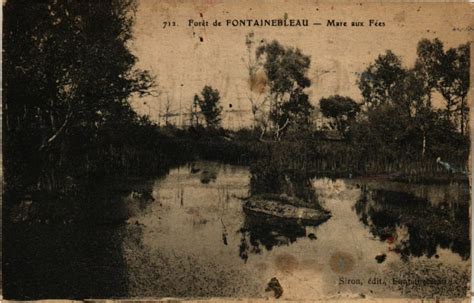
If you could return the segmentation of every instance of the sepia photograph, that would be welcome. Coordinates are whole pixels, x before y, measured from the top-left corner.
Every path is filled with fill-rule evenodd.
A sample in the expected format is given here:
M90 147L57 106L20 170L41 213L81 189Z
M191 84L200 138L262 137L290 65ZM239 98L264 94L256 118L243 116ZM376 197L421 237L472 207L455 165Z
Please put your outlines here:
M125 300L316 301L418 299L469 301L471 294L471 106L473 93L470 85L471 45L474 35L474 6L470 3L405 3L266 0L162 0L4 0L2 32L2 171L1 294L4 300Z

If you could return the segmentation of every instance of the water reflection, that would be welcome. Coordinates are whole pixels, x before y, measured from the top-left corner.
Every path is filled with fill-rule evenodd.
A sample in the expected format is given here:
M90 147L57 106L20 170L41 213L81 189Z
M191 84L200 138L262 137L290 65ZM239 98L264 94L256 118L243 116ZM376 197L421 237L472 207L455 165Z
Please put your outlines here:
M437 228L438 221L445 219L440 211L445 200L450 201L450 209L465 208L469 198L458 194L463 190L442 185L439 189L404 185L397 188L395 184L385 182L382 186L354 186L359 180L310 179L304 172L280 171L267 164L249 168L210 162L198 162L174 169L165 177L155 181L152 194L155 201L134 219L138 221L137 233L129 234L123 245L129 297L158 296L162 297L205 296L259 297L266 296L265 289L272 278L276 276L285 288L283 296L306 299L323 294L336 297L342 289L338 283L340 275L328 265L333 256L341 253L357 261L348 276L365 280L373 276L394 277L413 277L409 272L414 268L424 271L429 268L431 276L447 277L450 287L449 292L466 289L464 281L456 278L467 272L468 263L447 249L438 249L439 258L408 258L407 263L399 260L404 247L403 257L414 256L412 241L422 242L413 233L425 238L438 234L445 227ZM283 222L256 217L244 211L243 204L250 195L287 195L313 207L322 206L332 212L332 218L319 226L305 226L296 222ZM382 285L376 289L371 285L347 285L344 291L382 296L393 296L400 292ZM464 229L467 225L460 209L459 215L449 218L453 228ZM203 176L214 171L216 178L202 183ZM431 221L416 225L418 216L430 217ZM375 232L380 234L377 239L372 236Z
M390 249L400 254L404 260L411 256L419 257L425 255L429 257L438 257L437 252L438 247L447 248L458 254L464 259L469 259L470 253L468 196L458 195L458 200L446 200L433 203L426 197L420 196L413 193L382 189L375 189L363 184L360 197L353 207L363 224L369 227L371 233L382 241L386 241L390 245ZM449 187L439 187L439 195L444 197L443 190L449 190Z
M239 256L240 232L244 218L242 210L242 199L248 195L249 174L246 167L231 166L213 162L198 161L192 164L172 169L168 175L155 181L152 194L155 200L144 212L131 219L139 222L139 230L124 240L123 247L126 263L129 296L172 297L208 297L212 296L223 297L229 296L254 297L258 294L258 290L265 288L260 283L260 273L256 273L252 266L247 266L252 260L245 264ZM207 182L203 182L206 176L216 176Z
M261 196L274 197L279 195L289 201L295 206L305 207L323 210L312 182L310 176L301 170L283 171L279 170L277 166L262 160L251 165L250 170L251 175L249 192L251 196ZM268 216L264 217L252 212L244 211L244 221L240 230L241 234L241 238L239 246L239 255L242 260L247 261L250 253L257 254L261 254L263 248L270 252L275 246L287 246L297 241L298 238L303 238L307 236L306 230L306 226L300 221L291 221L274 218ZM313 232L308 237L311 239L317 239Z
M305 205L299 205L313 208L320 208L320 203L317 198L317 194L311 182L312 176L303 170L283 170L270 161L260 160L250 166L250 172L251 174L249 191L250 195L272 194L283 194L287 196L296 198Z
M245 261L248 259L249 253L260 254L263 246L268 251L272 250L274 246L290 245L298 239L296 238L306 237L306 231L304 226L296 223L290 223L262 221L260 218L246 214L243 225L240 231L242 235L241 242L239 246L239 256Z
M172 169L167 176L136 184L127 179L117 184L115 180L89 188L71 204L81 206L86 221L63 224L61 220L48 223L23 222L21 211L16 217L20 222L6 226L4 252L8 263L4 264L5 292L18 298L149 297L263 297L269 280L276 276L285 288L284 296L303 299L313 298L321 294L336 295L340 292L339 275L328 265L333 255L342 252L351 256L357 261L351 274L365 279L375 275L405 277L416 267L418 274L428 268L432 276L447 277L452 289L464 291L466 283L458 278L469 271L469 262L460 260L469 258L468 208L469 192L467 185L440 185L433 187L370 181L352 180L311 179L304 172L278 171L273 169L239 167L212 162L198 162ZM323 207L331 211L332 218L319 226L306 226L301 223L266 219L244 212L242 206L248 195L284 194L313 207ZM372 291L381 296L393 295L381 286L377 291L369 285L347 285L347 291L366 294ZM210 176L208 183L201 181L205 176ZM409 261L400 262L400 255ZM57 210L64 204L54 204ZM423 255L433 258L416 258Z

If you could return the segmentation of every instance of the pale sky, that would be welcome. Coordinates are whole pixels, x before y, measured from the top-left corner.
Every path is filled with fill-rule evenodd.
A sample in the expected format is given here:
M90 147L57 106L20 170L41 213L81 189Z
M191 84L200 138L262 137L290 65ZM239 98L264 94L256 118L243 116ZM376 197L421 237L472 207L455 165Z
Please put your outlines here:
M337 94L349 96L358 101L362 98L356 84L357 75L361 72L382 53L389 49L401 57L406 66L412 66L415 59L417 42L423 38L438 38L445 43L445 48L457 46L472 40L474 23L472 4L421 4L322 4L316 1L219 1L215 0L175 1L141 0L137 11L134 40L131 44L131 50L139 59L138 68L150 70L157 78L161 96L132 101L139 113L149 114L156 121L159 110L163 110L167 97L173 104L173 110L178 111L181 103L182 112L188 111L195 93L199 93L206 84L220 90L222 106L226 109L231 102L234 109L249 110L250 104L247 98L249 92L247 62L248 55L245 43L245 35L253 30L257 41L264 39L268 41L275 39L285 46L298 47L305 54L311 56L311 65L308 75L313 84L308 90L312 104L317 105L321 97ZM188 27L189 19L209 21L209 26L216 18L224 23L228 19L283 19L286 13L289 19L309 19L310 26L289 28L281 27ZM348 27L326 27L327 19L349 22ZM370 18L386 23L384 27L367 27ZM364 21L365 27L350 27L350 21ZM178 26L163 28L164 21L174 21ZM243 114L240 124L249 124L249 114ZM314 22L321 22L321 26L313 26ZM452 29L461 28L461 32Z

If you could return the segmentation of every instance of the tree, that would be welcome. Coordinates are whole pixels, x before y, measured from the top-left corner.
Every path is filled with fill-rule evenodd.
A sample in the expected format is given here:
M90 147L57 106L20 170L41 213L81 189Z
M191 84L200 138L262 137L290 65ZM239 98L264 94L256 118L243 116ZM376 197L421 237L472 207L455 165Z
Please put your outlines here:
M466 120L467 105L466 100L469 76L465 69L469 46L463 45L456 49L451 49L445 52L441 41L436 39L432 41L422 39L417 46L418 58L413 68L404 68L400 59L390 51L380 56L362 73L358 83L362 93L366 107L361 125L357 130L357 140L364 141L369 146L376 146L386 151L394 157L403 158L414 158L420 155L423 159L428 152L433 156L435 151L444 150L455 151L452 146L458 146L462 151L467 145L462 146L466 141L463 137ZM435 110L432 106L432 93L436 89L446 101L446 110ZM461 135L456 130L456 126L452 117L455 113L459 114ZM445 144L452 141L456 144Z
M219 126L221 121L221 116L222 108L219 104L220 100L220 95L218 90L206 85L203 89L201 93L201 97L196 95L195 99L198 103L202 113L206 122L207 127L215 128Z
M308 70L310 66L310 57L303 54L299 49L290 47L285 47L275 40L269 43L264 43L257 48L256 53L257 60L259 60L266 75L270 104L270 118L274 125L275 135L278 140L286 127L292 123L298 122L292 119L305 114L309 119L310 108L307 95L303 90L312 84L307 76ZM300 118L299 122L304 121ZM285 104L289 102L293 104ZM290 108L292 112L289 112Z
M358 85L361 91L364 100L364 104L369 108L372 107L376 107L389 102L393 101L393 95L397 92L396 85L399 81L405 77L405 71L402 66L400 58L388 49L384 55L379 55L375 62L368 67L361 75L358 81Z
M200 115L199 111L200 101L199 96L196 94L195 93L193 100L193 102L191 106L191 114L190 112L191 120L191 126L195 127L200 126L200 119L199 121Z
M259 128L261 132L260 139L262 139L268 127L269 121L269 114L267 109L268 105L268 98L265 93L267 86L267 80L265 72L260 68L259 63L255 55L255 34L251 32L245 36L245 46L246 44L248 58L246 64L248 72L248 84L249 90L247 98L251 106L251 112L253 119L253 130Z
M327 97L320 100L320 107L322 114L326 117L334 119L335 124L335 128L342 136L346 136L348 130L350 125L355 119L357 115L360 110L359 104L349 97L345 97L338 95Z
M433 111L429 86L427 85L426 80L416 69L412 69L405 72L405 77L398 82L395 86L395 92L393 95L393 102L399 109L399 116L409 122L409 127L415 130L414 137L415 141L419 134L421 137L421 153L423 158L425 156L427 140L427 135L432 125Z
M394 142L405 145L406 149L421 147L421 156L425 155L428 130L430 126L432 114L430 79L431 75L417 66L412 69L404 68L399 57L389 50L384 55L380 55L362 74L358 82L367 108L366 115L372 132L377 132L382 128L387 134L380 137L381 142L389 143L383 139L390 138ZM433 50L437 50L439 46L433 46ZM391 126L387 123L395 123Z
M165 126L169 126L170 125L169 118L177 115L176 113L172 111L172 104L171 99L167 95L166 102L164 105L164 113L160 113L160 117L164 117Z
M302 92L300 88L291 93L290 97L288 101L282 104L281 109L281 116L279 117L282 121L278 123L279 125L283 121L289 121L290 126L295 126L306 127L310 125L311 121L311 115L314 107L309 101L308 95Z
M131 0L97 1L45 1L33 4L29 1L7 1L4 6L4 113L6 182L17 176L22 176L37 181L38 175L47 171L46 166L53 166L60 162L62 156L61 149L72 134L91 134L85 139L95 140L98 130L107 124L136 118L127 99L133 94L145 95L150 93L154 83L150 73L133 68L137 58L128 50L127 43L132 37L133 13L135 9L135 2ZM87 147L88 141L81 143Z
M415 67L419 72L425 76L425 80L430 91L435 90L441 94L446 104L446 119L453 123L453 113L459 116L459 123L461 134L464 135L467 124L468 113L469 109L467 102L467 95L469 88L470 50L470 43L464 44L456 48L451 48L444 52L442 41L435 39L433 40L423 39L418 43L417 50L418 56Z
M453 66L455 70L455 74L454 89L455 94L459 99L459 106L457 110L460 117L461 134L464 135L466 130L468 127L469 109L469 105L467 101L467 96L469 91L470 83L470 43L467 43L460 46L456 49L456 53L454 62Z

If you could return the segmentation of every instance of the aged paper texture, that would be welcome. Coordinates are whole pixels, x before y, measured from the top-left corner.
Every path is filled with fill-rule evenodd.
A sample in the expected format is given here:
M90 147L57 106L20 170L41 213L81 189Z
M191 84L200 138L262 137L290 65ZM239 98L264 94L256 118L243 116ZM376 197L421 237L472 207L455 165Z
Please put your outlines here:
M466 3L347 3L308 1L170 1L136 0L32 2L9 0L3 2L3 92L2 115L3 157L2 292L6 300L79 300L138 299L289 301L397 301L430 299L460 301L469 300L471 286L470 173L472 89L470 92L471 46L474 30L474 5Z

